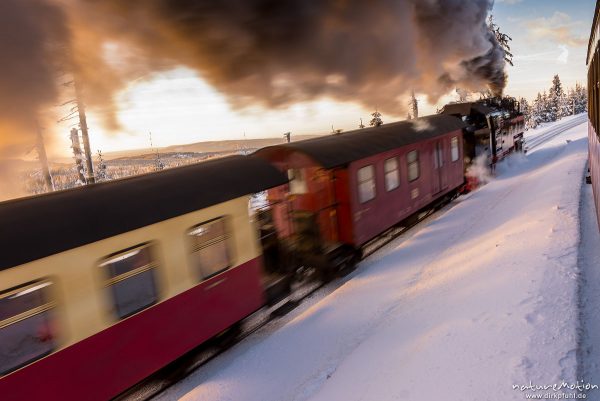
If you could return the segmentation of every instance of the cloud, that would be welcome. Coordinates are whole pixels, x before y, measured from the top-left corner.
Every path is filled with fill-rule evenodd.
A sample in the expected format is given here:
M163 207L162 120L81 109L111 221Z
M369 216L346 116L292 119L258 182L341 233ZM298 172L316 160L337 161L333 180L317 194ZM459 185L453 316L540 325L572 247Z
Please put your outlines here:
M588 39L584 36L578 35L572 30L582 23L579 21L573 21L568 14L560 12L556 12L549 18L542 17L524 22L532 38L539 40L544 40L556 42L557 44L575 47L587 45Z
M513 5L521 2L524 0L497 0L498 3L505 3L511 5Z
M569 51L567 46L563 45L560 45L558 46L561 51L560 55L557 58L557 62L561 64L566 64L568 63Z

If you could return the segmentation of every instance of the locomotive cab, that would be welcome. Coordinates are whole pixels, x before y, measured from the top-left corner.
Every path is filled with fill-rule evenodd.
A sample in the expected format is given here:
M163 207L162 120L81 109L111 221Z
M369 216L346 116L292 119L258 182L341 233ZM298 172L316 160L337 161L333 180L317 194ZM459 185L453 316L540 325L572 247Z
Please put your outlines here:
M489 166L493 166L498 161L502 159L513 150L520 151L523 147L524 116L520 111L519 103L513 97L484 99L476 102L452 103L445 106L440 113L460 117L467 125L464 132L465 155L467 155L466 164L474 163L476 158L485 158Z

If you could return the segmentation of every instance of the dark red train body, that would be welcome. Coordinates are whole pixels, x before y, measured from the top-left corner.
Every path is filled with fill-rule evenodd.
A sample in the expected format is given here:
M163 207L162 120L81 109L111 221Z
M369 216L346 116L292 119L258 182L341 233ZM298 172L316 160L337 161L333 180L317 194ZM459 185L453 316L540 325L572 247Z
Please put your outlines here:
M265 148L255 154L269 161L290 177L290 184L269 190L269 199L273 204L273 216L280 238L306 259L319 255L336 255L323 257L322 263L329 263L333 258L350 259L352 255L357 255L364 244L418 212L423 208L457 190L464 182L463 140L462 131L464 124L456 117L436 115L413 121L406 121L305 141Z
M164 366L220 333L262 307L265 301L260 281L262 264L258 258L241 265L186 291L126 320L48 356L25 368L0 379L1 399L5 401L30 400L108 400L149 376ZM225 279L228 283L210 291L211 287Z

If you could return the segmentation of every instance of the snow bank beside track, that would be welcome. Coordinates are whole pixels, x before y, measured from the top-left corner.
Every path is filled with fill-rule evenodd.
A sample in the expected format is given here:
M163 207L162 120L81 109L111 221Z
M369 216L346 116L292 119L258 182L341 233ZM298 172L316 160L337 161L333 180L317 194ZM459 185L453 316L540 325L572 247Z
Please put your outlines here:
M530 384L545 385L576 380L577 279L578 211L580 189L587 155L587 126L580 125L538 147L527 155L513 155L499 166L496 179L466 198L459 198L455 206L407 240L396 246L386 247L386 254L364 261L353 279L319 302L307 307L281 328L248 347L236 347L227 357L227 363L207 365L159 397L165 400L345 400L524 400L524 393L512 386Z

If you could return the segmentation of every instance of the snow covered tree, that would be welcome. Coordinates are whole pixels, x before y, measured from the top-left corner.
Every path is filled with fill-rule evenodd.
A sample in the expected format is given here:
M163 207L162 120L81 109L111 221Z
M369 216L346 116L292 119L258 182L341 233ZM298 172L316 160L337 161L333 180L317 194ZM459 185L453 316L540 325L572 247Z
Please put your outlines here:
M108 179L107 168L107 166L103 158L103 156L101 150L97 150L97 167L95 172L96 176L96 182L100 182L109 180Z
M490 30L494 35L500 46L504 51L505 54L504 59L506 62L512 66L514 66L512 59L513 59L513 55L510 50L511 50L509 43L512 39L511 37L501 32L499 27L494 21L493 15L490 15L488 19L488 26Z
M565 103L564 99L565 95L559 76L555 75L553 79L552 85L549 90L547 102L547 109L549 121L555 121L561 118L565 115Z
M542 95L541 110L542 121L544 122L548 122L555 121L555 117L552 112L551 108L550 99L547 93L547 91L544 91Z
M569 115L583 113L587 111L587 89L577 82L575 88L571 88L565 92L563 88L558 75L555 75L549 92L548 94L545 90L543 94L538 92L537 96L530 106L525 99L520 99L521 107L525 117L526 125L529 128L535 128L541 123L556 121L556 120Z
M528 125L532 128L537 127L540 123L547 122L547 97L546 93L542 94L538 92L536 99L534 100L530 109L529 118L530 124Z
M369 125L375 127L381 126L383 124L382 117L381 113L376 110L376 111L371 114L372 118Z
M576 114L587 112L587 89L578 83L577 82L575 87L572 91L572 97L570 100Z
M575 88L569 88L567 92L565 98L565 103L566 115L571 115L576 114L576 106L575 108L576 100Z
M521 97L519 100L520 111L524 114L527 114L529 111L529 104L526 98Z
M576 86L574 90L574 108L575 114L587 113L588 109L588 97L587 88L583 86L576 82Z
M520 106L520 110L523 114L524 116L526 129L532 128L535 126L533 116L533 110L532 106L530 106L528 101L524 98L520 98L519 101Z

